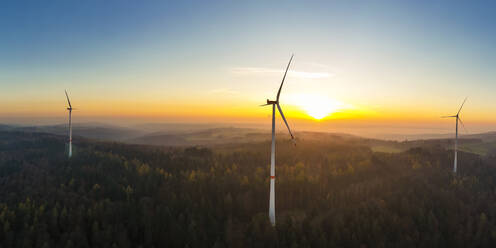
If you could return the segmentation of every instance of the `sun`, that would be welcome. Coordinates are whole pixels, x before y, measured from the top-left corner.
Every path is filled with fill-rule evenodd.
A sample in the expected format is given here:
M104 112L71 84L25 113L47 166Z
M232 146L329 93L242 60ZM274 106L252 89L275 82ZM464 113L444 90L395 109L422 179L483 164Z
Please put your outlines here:
M319 95L315 94L316 95L310 94L298 94L293 97L292 102L306 112L308 115L317 120L320 120L336 112L341 109L343 104L337 101L324 96Z
M335 109L331 109L316 105L318 106L308 106L304 109L308 115L309 115L315 119L318 120L320 120L326 117L335 112Z

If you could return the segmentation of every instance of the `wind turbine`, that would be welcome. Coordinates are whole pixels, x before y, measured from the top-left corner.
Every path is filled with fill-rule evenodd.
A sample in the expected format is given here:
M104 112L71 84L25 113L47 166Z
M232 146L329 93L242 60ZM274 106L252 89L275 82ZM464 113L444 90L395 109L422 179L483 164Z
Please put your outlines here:
M272 101L268 99L266 104L260 105L263 106L272 105L272 133L271 156L270 179L270 188L269 211L269 218L272 226L275 226L275 115L276 109L275 111L276 106L287 127L292 140L294 141L294 137L291 131L281 108L279 104L279 100L282 87L290 65L293 58L293 55L292 55L287 66L286 70L277 94L276 100Z
M465 127L460 117L460 113L467 99L468 98L465 98L456 115L450 116L443 116L440 118L456 118L456 131L455 140L454 163L453 172L456 173L457 171L457 159L458 141L458 121L465 129Z
M65 95L66 95L69 107L67 109L69 112L69 148L68 157L71 158L72 154L72 121L71 123L72 111L73 109L69 98L68 95L67 91L65 89Z

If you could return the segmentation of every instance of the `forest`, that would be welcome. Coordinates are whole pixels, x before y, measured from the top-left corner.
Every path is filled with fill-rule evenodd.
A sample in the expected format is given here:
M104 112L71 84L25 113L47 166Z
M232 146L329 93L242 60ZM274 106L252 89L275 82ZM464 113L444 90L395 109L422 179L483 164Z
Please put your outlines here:
M288 139L277 140L276 178L276 226L272 227L268 220L269 167L270 145L268 141L210 147L164 147L75 139L74 156L69 160L66 155L66 138L58 135L32 132L0 131L0 247L216 247L490 247L496 243L496 156L494 152L484 156L463 152L459 153L459 170L456 176L452 171L453 151L441 146L420 146L396 153L377 152L358 139L297 140L296 148Z

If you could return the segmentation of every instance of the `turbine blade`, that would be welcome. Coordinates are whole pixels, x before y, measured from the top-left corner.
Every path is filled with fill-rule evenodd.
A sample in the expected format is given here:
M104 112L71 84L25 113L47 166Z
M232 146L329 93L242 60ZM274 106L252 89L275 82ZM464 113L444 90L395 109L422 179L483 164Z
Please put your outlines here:
M451 118L456 117L456 115L454 116L441 116L441 118Z
M279 100L280 95L282 87L283 87L283 84L289 68L294 55L292 54L288 64L284 75L279 89L277 95L276 101L278 102Z
M463 128L466 133L468 133L468 131L465 126L461 118L458 118L459 121Z
M289 132L292 139L294 140L294 137L287 122L282 110L279 104L277 104L277 107L287 127Z
M65 92L70 109L71 107L72 109L71 103L69 99L67 91L65 89Z
M467 99L467 97L466 97L463 102L458 112L457 111L457 116L459 114L463 107Z
M270 104L261 104L263 105L258 105L262 107L263 106L272 105Z

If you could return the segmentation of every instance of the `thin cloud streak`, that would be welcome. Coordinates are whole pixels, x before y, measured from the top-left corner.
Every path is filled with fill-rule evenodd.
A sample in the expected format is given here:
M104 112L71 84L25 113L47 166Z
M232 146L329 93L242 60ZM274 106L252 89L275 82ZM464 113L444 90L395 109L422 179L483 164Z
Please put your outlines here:
M217 89L213 89L207 92L210 94L215 95L237 95L240 93L237 91L225 88L219 88Z
M267 68L253 67L238 67L236 68L232 68L231 71L232 73L239 74L280 74L284 73L284 70L280 70ZM291 76L306 79L319 79L326 78L334 76L334 74L326 72L312 72L298 71L294 71L290 70L287 75Z

